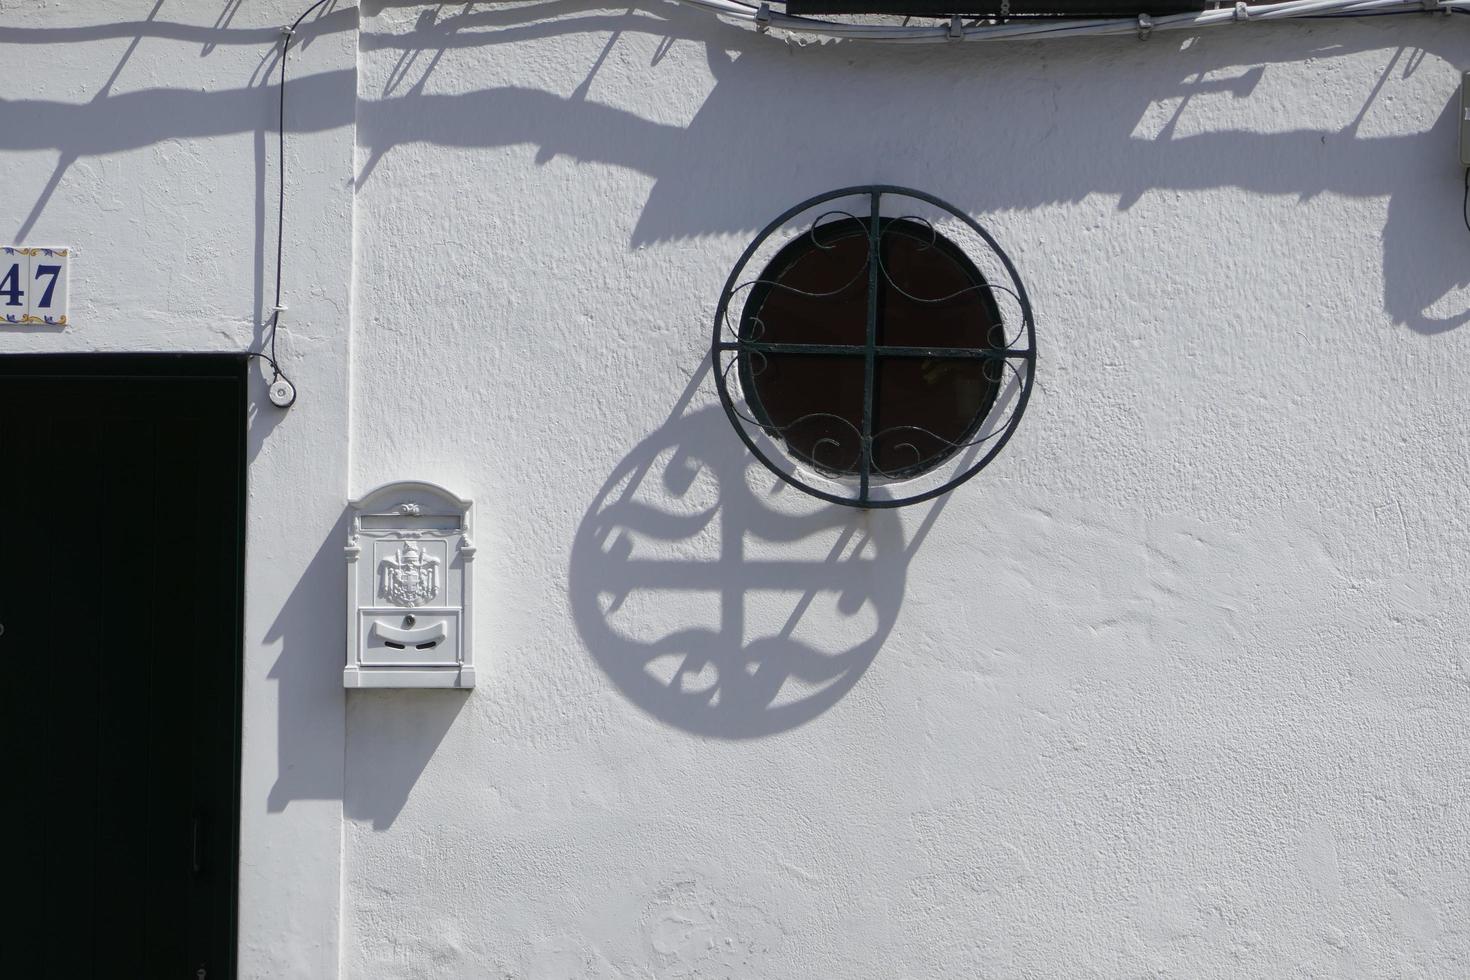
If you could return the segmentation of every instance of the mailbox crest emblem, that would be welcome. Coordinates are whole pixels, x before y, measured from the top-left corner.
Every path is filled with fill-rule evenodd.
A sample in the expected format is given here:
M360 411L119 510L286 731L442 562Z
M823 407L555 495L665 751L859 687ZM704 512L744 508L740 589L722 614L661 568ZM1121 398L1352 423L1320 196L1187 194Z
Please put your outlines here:
M426 553L412 541L406 541L394 556L386 558L382 563L381 586L384 596L393 603L405 606L423 605L433 599L439 593L440 571L440 561Z

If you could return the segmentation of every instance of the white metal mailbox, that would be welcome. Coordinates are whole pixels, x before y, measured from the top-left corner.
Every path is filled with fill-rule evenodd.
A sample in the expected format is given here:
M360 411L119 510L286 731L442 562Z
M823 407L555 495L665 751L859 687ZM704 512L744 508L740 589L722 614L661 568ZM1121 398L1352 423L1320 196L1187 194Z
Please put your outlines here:
M431 483L409 481L382 485L351 505L351 523L345 551L348 575L347 615L348 657L343 685L350 688L472 688L475 680L471 624L472 573L474 553L470 503Z

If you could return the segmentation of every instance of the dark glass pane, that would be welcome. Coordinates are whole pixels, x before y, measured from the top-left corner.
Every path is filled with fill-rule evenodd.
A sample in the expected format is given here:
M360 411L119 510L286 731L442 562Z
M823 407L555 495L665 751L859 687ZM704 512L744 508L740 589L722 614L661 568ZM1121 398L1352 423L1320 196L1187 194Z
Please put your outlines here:
M981 349L991 345L991 328L1000 321L999 313L981 275L953 244L934 233L928 226L911 221L885 223L881 244L880 306L878 344L894 346L924 346Z
M1004 367L996 363L978 360L908 358L879 358L875 376L873 467L877 474L892 477L913 475L940 463L973 437L973 431L988 412L995 398L997 385L989 379Z
M860 346L866 343L868 279L868 234L866 224L852 219L825 222L784 247L751 290L742 320L741 334L744 338L770 343L837 344Z
M828 472L843 473L857 472L860 463L865 361L862 357L815 355L769 355L764 362L758 357L750 357L750 381L742 380L757 418L772 428L772 435L785 441L789 450L801 460Z
M927 224L907 219L881 219L871 424L873 475L896 478L912 476L938 465L972 439L996 399L1003 366L974 357L922 357L884 351L911 346L979 352L1002 344L1001 314L982 276L961 250ZM755 418L799 460L836 475L859 473L862 466L870 257L867 220L847 218L823 224L783 247L751 291L742 314L740 336L756 344L839 345L844 352L799 353L745 352L740 357L741 385Z

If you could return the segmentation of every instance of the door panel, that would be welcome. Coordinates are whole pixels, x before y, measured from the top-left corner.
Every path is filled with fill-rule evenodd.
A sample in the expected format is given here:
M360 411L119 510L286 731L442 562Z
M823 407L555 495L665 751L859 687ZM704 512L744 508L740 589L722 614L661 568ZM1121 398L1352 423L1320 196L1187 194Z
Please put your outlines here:
M0 945L0 976L196 978L201 967L209 980L233 976L237 833L245 363L237 358L0 357L0 663L7 667L3 727L15 803L1 809L12 851L7 887L16 905L11 934Z

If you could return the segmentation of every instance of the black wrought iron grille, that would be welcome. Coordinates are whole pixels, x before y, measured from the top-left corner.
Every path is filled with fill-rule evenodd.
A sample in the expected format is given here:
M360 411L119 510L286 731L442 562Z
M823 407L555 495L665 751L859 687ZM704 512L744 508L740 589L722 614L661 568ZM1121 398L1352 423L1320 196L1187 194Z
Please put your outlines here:
M717 309L713 351L720 400L738 433L757 458L783 480L820 499L857 507L896 507L932 498L967 480L989 463L1009 440L1029 398L1035 363L1034 326L1029 302L1014 266L992 237L973 219L932 195L891 185L839 189L801 203L776 219L746 248L727 282ZM933 212L965 233L965 247L940 232L933 221L916 210ZM800 233L781 243L777 235L807 213L813 215ZM758 277L746 280L745 269L775 248Z

